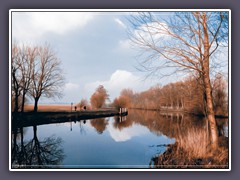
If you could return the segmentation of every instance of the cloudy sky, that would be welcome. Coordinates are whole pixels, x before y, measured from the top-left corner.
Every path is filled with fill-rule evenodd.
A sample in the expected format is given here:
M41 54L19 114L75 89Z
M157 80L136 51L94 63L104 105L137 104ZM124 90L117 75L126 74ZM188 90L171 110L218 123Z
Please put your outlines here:
M51 47L57 52L57 56L61 59L66 79L63 98L54 101L56 103L65 103L78 102L83 98L90 99L91 95L99 85L104 85L108 92L111 100L118 96L120 92L123 88L130 88L137 92L145 90L157 83L156 79L149 79L145 80L145 74L141 73L136 70L137 63L136 58L136 51L130 47L125 24L128 13L108 12L12 12L12 41L17 43L38 44L50 43ZM48 103L53 101L52 99L41 98L40 103Z
M66 81L64 88L64 95L62 99L58 99L54 101L51 99L41 98L39 103L77 103L83 98L89 100L92 94L99 85L104 85L108 92L111 100L118 96L120 92L123 88L130 88L137 92L145 90L158 83L164 85L172 79L165 79L150 78L146 79L146 74L137 70L138 63L136 59L138 52L131 47L127 34L127 18L130 14L126 12L49 12L12 12L12 42L31 44L40 44L49 43L54 50L62 62L62 66L64 70Z

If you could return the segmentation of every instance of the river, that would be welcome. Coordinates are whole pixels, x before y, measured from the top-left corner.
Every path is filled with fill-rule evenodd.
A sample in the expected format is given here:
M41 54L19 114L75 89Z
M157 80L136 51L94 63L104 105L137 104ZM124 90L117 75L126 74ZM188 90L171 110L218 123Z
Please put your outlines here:
M154 111L133 110L129 110L128 116L122 117L112 117L68 122L19 128L12 131L12 141L11 148L12 168L154 168L153 159L161 156L167 149L170 145L177 144L189 152L188 156L203 156L209 152L208 142L209 138L207 121L205 119L178 113L162 113ZM228 138L228 119L218 119L218 126L219 136ZM195 150L192 146L196 146Z

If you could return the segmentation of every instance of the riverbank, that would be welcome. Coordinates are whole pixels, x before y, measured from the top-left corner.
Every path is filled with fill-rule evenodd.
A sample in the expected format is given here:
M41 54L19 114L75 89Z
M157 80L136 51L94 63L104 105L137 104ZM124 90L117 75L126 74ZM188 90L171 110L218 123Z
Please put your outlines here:
M67 104L39 104L38 107L38 112L69 112L74 111L74 109L75 105ZM32 104L28 104L30 105L25 105L24 110L26 111L24 112L29 112L34 110L34 105ZM80 111L80 109L81 108L77 107L77 111Z
M165 169L169 168L172 169L179 169L183 168L184 169L189 168L194 169L198 168L211 169L225 169L229 168L229 163L228 165L229 160L228 143L228 138L226 137L223 137L219 138L219 147L214 152L212 149L204 156L192 156L182 148L178 146L178 143L176 143L169 145L166 151L161 155L152 159L153 165L154 168L158 168Z
M56 111L44 111L34 112L30 111L22 113L12 114L12 118L13 126L16 127L24 127L38 125L48 124L55 123L59 123L84 120L91 119L107 117L116 116L122 115L120 116L125 116L129 113L127 111L120 114L117 109L99 109L97 110L91 110L71 111L62 111L58 110Z
M189 111L188 111L184 109L178 108L180 109L166 108L160 108L158 109L154 108L150 109L142 108L138 108L137 108L132 107L127 109L131 109L134 110L149 111L154 111L162 113L165 115L166 115L170 114L169 115L173 114L171 115L180 114L186 114L200 117L202 118L206 116L207 115L205 115L201 113L197 113ZM216 114L215 117L218 118L228 118L228 115L220 114Z
M83 110L78 106L69 104L39 104L38 107L38 112L68 112L75 111L74 107L76 106L78 108L75 110L79 112ZM201 118L205 116L204 114L194 113L195 112L190 112L182 108L175 109L173 108L163 108L159 109L155 108L147 108L149 109L142 108L138 108L130 107L127 109L146 111L155 111L166 114L187 114L196 116L201 117ZM25 106L25 111L28 112L33 111L34 107L32 104ZM228 118L228 115L222 115L218 114L214 116L217 118Z

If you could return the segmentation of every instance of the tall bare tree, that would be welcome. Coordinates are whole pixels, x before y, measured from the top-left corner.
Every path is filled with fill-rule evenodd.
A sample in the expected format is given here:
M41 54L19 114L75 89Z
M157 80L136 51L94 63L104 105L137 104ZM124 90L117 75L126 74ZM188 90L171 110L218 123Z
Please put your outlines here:
M180 12L175 14L172 14L168 17L159 16L155 13L140 13L137 15L133 15L130 21L132 28L130 31L130 38L133 43L142 49L142 53L145 59L141 64L144 69L153 73L157 72L164 73L163 68L168 68L170 73L164 75L170 75L179 71L185 70L189 72L198 73L204 90L206 105L206 114L210 124L212 139L213 144L217 144L218 137L214 109L213 105L212 88L210 80L211 64L214 63L214 55L220 46L228 46L228 12Z
M19 65L20 69L21 77L21 85L20 83L22 90L21 109L21 113L22 112L24 111L24 107L25 103L26 95L28 93L30 85L32 81L31 76L32 76L33 66L35 60L37 56L37 48L36 46L30 47L32 46L28 46L22 45L24 46L20 47L20 56L24 58L21 58L21 61Z
M61 62L49 45L45 45L43 46L39 46L37 49L37 58L35 58L33 65L33 69L31 78L32 80L29 91L35 102L34 105L34 111L37 112L38 106L38 102L41 96L49 97L61 97L62 93L61 92L62 87L63 89L64 80L63 71L61 67Z
M11 69L12 77L12 100L14 104L14 112L18 112L19 106L19 102L20 96L22 92L21 83L21 74L20 67L23 57L19 56L21 55L19 47L15 44L13 44L12 51L11 63L12 65Z

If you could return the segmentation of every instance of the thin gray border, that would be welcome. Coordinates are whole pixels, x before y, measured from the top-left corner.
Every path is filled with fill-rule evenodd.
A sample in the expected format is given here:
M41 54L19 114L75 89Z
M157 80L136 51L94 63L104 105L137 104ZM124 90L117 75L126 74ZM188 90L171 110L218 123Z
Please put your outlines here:
M173 180L178 179L182 180L191 179L199 180L208 179L216 180L237 179L240 177L239 165L240 166L239 158L240 147L239 143L240 131L239 132L240 123L239 119L240 115L239 107L240 91L240 87L238 79L240 76L240 70L239 72L240 63L238 60L240 53L238 46L238 41L240 38L240 23L238 19L240 16L240 12L238 8L240 4L239 0L230 0L232 1L220 0L217 1L213 0L202 1L196 0L162 0L161 2L153 0L133 0L125 2L123 1L102 0L100 3L99 0L90 0L82 2L73 0L51 0L53 1L45 0L37 1L25 0L17 1L2 0L0 3L0 37L2 37L0 43L0 62L1 60L0 69L0 81L1 85L0 98L0 134L1 132L0 139L1 144L0 153L0 173L2 178L7 179L16 179L20 180L33 179L39 180L37 179L51 178L60 180L64 180L68 178L75 179L83 178L84 179L111 179L138 178L139 180L148 178L159 179L159 178ZM228 8L232 10L232 78L232 105L232 158L232 171L227 173L217 172L173 172L175 173L163 172L160 173L156 172L153 173L147 172L142 173L138 172L92 172L68 173L62 172L54 173L46 172L48 173L34 172L36 173L18 172L10 173L8 170L8 62L5 60L8 59L8 10L11 8L90 8L173 8Z

